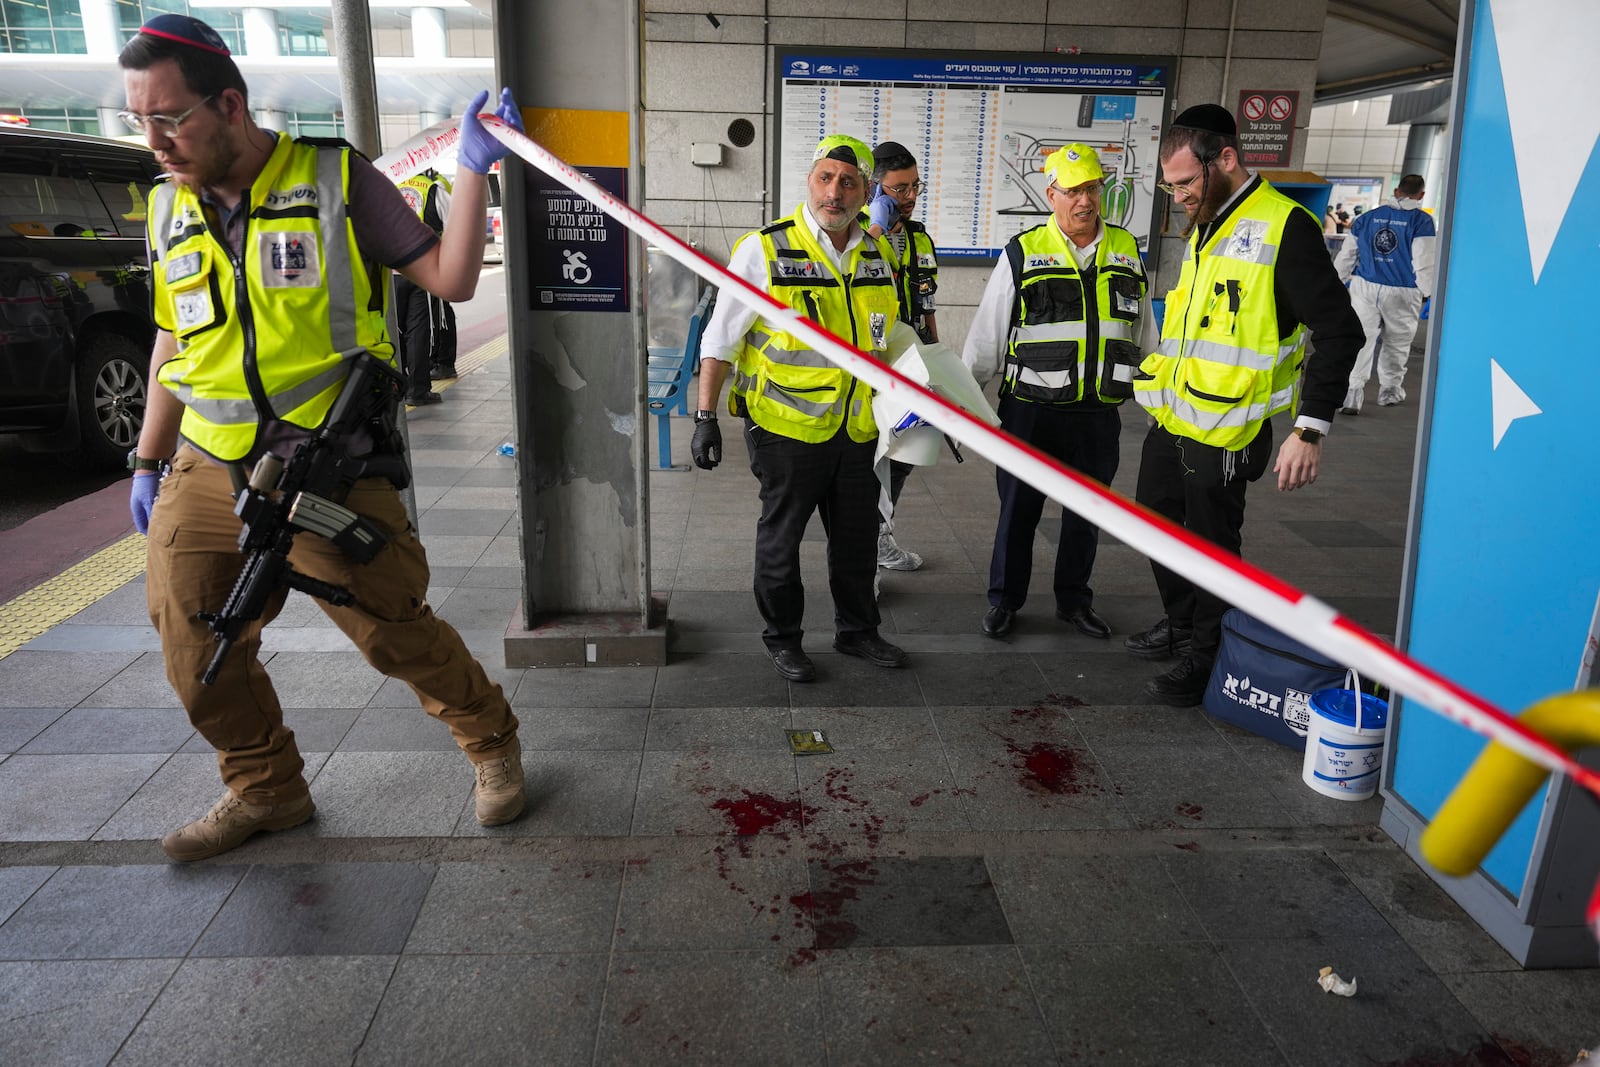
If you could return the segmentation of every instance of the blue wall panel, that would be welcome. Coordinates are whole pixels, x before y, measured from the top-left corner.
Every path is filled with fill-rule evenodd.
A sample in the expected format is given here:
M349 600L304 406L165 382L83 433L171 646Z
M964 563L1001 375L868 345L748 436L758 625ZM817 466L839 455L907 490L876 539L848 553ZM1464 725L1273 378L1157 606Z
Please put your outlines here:
M1504 75L1493 22L1496 10L1524 19L1538 5L1498 0L1478 3L1451 213L1449 259L1439 322L1419 520L1415 528L1406 648L1419 659L1514 712L1574 683L1600 589L1600 517L1593 471L1600 420L1600 211L1600 167L1593 156L1593 138L1574 130L1572 141L1546 145L1549 157L1585 151L1587 166L1570 201L1542 196L1534 210L1562 212L1561 227L1536 284L1522 186L1544 163L1527 145L1518 161L1504 78L1552 77L1551 71L1531 72L1517 55ZM1483 745L1482 738L1413 706L1402 717L1394 744L1392 789L1429 820ZM1542 792L1490 856L1483 869L1515 896L1520 892L1534 843ZM1542 413L1511 421L1496 448L1491 358ZM1594 90L1550 81L1550 106L1577 109Z

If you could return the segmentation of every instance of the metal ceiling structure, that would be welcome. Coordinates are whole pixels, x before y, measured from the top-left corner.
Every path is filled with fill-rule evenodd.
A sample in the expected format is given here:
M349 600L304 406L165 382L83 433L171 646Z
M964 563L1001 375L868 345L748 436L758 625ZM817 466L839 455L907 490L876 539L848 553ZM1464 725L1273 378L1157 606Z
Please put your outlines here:
M1449 79L1454 71L1460 0L1327 0L1327 14L1318 66L1315 102L1321 104L1369 97ZM85 96L106 107L121 106L121 73L105 63L84 56L7 54L2 94L13 102L55 107L82 106ZM490 58L429 61L380 56L377 65L380 107L385 112L428 111L446 114L482 84L494 65ZM240 58L252 88L252 104L283 109L329 110L338 98L337 71L329 61L298 57ZM467 0L451 14L482 22L490 18L493 0ZM376 26L404 25L409 12L379 8L373 15Z
M1331 0L1327 1L1327 16L1319 59L1315 103L1320 104L1377 96L1396 90L1451 78L1454 71L1459 21L1459 0Z

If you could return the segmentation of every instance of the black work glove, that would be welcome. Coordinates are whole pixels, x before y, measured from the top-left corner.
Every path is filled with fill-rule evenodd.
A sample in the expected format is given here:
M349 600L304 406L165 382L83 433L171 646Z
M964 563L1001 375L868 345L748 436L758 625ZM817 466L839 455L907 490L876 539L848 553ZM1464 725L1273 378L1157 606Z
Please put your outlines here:
M691 455L696 466L706 470L713 470L720 462L722 454L722 436L716 417L710 417L696 422L691 442Z

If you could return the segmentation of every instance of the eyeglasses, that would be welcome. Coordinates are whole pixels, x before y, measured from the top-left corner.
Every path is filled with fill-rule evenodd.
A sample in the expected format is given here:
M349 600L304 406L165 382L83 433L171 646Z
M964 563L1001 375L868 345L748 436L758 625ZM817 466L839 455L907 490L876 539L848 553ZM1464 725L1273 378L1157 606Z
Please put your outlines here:
M1070 189L1064 188L1051 181L1049 188L1053 189L1057 194L1070 198L1090 199L1100 195L1104 184L1098 181L1094 181L1076 186Z
M145 134L152 128L169 137L178 137L181 126L194 112L215 98L215 94L207 96L195 105L178 115L142 114L126 110L118 111L118 116L128 127L138 133Z
M884 187L884 191L897 198L905 196L908 192L914 195L919 195L926 187L926 183L920 180L893 186Z
M1158 182L1156 187L1175 200L1180 192L1187 198L1196 195L1193 186L1195 182L1199 181L1206 175L1211 164L1215 160L1207 159L1202 162L1201 170L1189 178L1180 182Z

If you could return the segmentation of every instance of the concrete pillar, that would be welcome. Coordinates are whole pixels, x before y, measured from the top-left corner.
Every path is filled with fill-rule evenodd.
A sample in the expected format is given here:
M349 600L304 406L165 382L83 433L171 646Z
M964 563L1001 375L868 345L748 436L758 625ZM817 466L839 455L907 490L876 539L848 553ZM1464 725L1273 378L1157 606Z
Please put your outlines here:
M114 0L79 0L85 36L87 54L92 58L114 61L122 46ZM124 127L119 136L129 132Z
M426 110L419 112L420 129L425 130L445 120L455 116L435 111Z
M334 33L337 41L336 55L346 136L350 143L370 158L377 158L382 153L369 8L365 0L334 0L331 13Z
M523 570L522 610L506 632L506 666L654 664L665 663L665 603L653 604L649 586L648 448L652 437L644 407L646 367L642 300L643 252L639 239L625 233L613 237L622 246L627 310L551 309L530 296L542 280L557 276L570 244L556 229L533 231L530 222L539 188L554 182L511 158L502 171L507 239L508 321L517 434ZM639 4L634 0L594 0L581 6L496 0L494 16L499 73L521 103L530 132L576 167L626 179L628 201L641 204Z
M269 57L281 55L281 44L277 12L273 9L252 7L243 9L245 55L253 57Z
M133 131L119 118L117 112L121 109L115 106L101 106L96 109L101 137L118 138L134 135Z
M448 57L448 36L444 11L437 8L418 7L411 10L413 55L417 59L439 59Z
M255 116L257 124L263 128L281 132L290 132L290 121L287 113L279 109L268 107L256 108Z
M1446 162L1449 146L1444 124L1413 124L1409 127L1401 174L1422 173L1426 186L1425 203L1433 208L1443 203L1447 173Z

